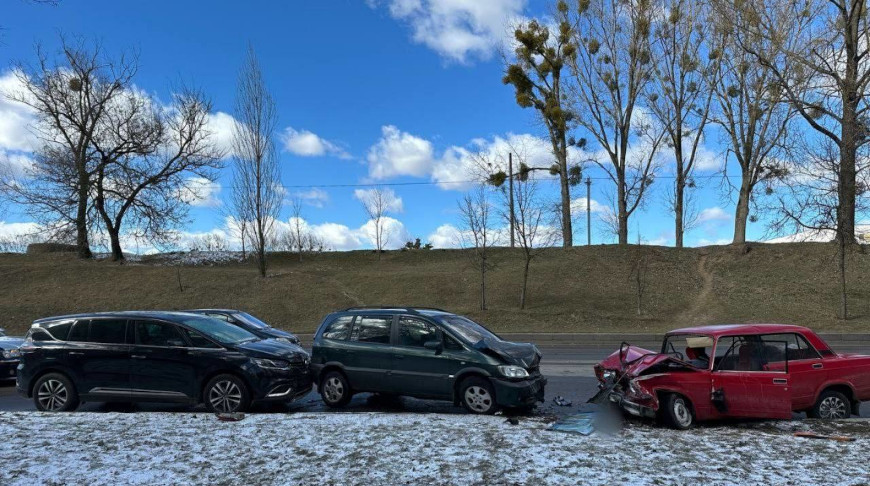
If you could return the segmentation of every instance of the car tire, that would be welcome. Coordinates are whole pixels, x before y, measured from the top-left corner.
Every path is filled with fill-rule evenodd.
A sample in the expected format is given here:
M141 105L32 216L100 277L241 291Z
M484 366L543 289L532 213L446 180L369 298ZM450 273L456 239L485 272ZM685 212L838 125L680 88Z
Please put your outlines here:
M493 414L498 410L498 406L496 402L494 389L491 383L486 379L479 377L470 377L462 381L459 388L459 397L463 406L471 413L484 415Z
M678 394L671 393L666 395L660 404L660 416L665 425L678 430L685 430L691 428L694 423L695 418L691 403L688 399Z
M243 412L247 411L251 400L247 385L239 377L229 374L220 374L210 379L203 389L203 401L207 409L213 413L230 413Z
M838 419L849 418L852 412L850 400L842 393L834 390L829 390L822 393L808 415L812 418L825 419Z
M33 390L33 399L37 410L47 412L62 412L73 411L77 409L80 403L78 394L74 385L70 379L65 375L60 373L49 373L39 378L35 384Z
M346 376L342 373L337 371L331 371L324 376L320 384L319 389L322 399L327 406L331 408L338 408L343 407L348 404L351 399L353 394Z

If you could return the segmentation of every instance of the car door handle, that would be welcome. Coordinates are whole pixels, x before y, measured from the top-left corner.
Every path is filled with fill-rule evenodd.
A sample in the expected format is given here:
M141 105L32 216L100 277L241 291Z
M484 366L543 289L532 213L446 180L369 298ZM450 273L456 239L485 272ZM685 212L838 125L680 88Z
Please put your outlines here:
M71 351L68 354L71 356L83 356L84 354L83 352Z
M814 369L821 369L823 368L823 364L821 363L816 363L812 365L813 370Z
M773 384L782 385L786 385L787 383L787 379L776 378L774 379L773 380Z
M131 355L131 358L136 359L144 359L147 357L144 355Z

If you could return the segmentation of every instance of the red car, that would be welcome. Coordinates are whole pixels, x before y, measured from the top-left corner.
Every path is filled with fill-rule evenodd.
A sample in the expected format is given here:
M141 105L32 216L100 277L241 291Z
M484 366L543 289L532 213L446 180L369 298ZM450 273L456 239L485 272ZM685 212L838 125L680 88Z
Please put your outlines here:
M659 419L668 425L680 429L690 428L694 422L729 417L790 419L793 412L806 412L811 417L833 419L857 415L860 401L870 400L870 356L836 353L811 329L793 325L759 324L755 325L723 325L677 329L666 334L660 352L654 352L623 343L619 350L595 366L601 390L594 400L610 400L632 415Z

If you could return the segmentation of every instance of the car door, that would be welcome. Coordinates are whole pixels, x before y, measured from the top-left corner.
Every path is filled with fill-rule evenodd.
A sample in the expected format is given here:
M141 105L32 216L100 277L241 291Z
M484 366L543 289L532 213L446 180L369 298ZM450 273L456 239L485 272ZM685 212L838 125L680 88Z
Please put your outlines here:
M392 361L393 346L391 341L394 318L389 315L368 315L356 317L350 335L342 348L342 360L352 388L357 391L384 392L392 392L396 390L395 385L390 378Z
M131 389L129 359L130 347L127 343L127 320L114 318L95 318L76 321L70 331L66 348L66 362L80 379L76 385L80 393L84 395L110 396L114 398L127 398Z
M725 416L765 418L791 418L792 413L787 356L785 342L763 341L757 336L719 337L716 346L715 366L712 376L713 395L724 404L724 410L719 409ZM777 362L773 367L768 365L767 356L770 352L770 347L776 348L783 358L781 369Z
M762 341L783 341L787 343L788 349L788 367L793 406L794 411L812 407L816 398L816 393L827 379L827 375L822 358L803 336L795 333L761 335ZM782 365L778 363L769 363L769 367Z
M393 350L392 371L392 379L399 392L404 395L439 398L450 397L452 393L451 378L453 361L445 351L442 330L433 324L422 319L408 316L399 316L396 329L397 337ZM429 342L438 343L440 349L430 349L424 346Z
M132 396L137 399L159 401L187 401L196 397L198 384L197 359L190 355L188 346L179 329L175 324L158 320L140 319L131 321L134 338L134 343L131 350L131 374Z

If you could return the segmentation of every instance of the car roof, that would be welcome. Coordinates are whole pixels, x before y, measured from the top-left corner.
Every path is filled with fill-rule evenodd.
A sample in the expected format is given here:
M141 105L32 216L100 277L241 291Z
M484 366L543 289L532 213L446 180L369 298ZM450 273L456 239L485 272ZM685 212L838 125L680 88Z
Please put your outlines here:
M712 325L683 328L670 331L665 335L684 334L693 334L708 335L716 337L721 336L728 336L746 334L765 334L795 332L803 334L812 331L806 327L787 324L734 324Z
M205 313L209 312L229 314L235 314L243 312L237 309L219 308L201 308L199 309L188 309L181 312L195 313L199 314L200 313Z
M335 312L338 313L365 314L365 313L392 314L416 314L428 316L447 315L454 315L453 313L442 309L428 307L410 306L357 306L348 308Z
M176 320L181 317L202 317L201 315L189 312L179 311L110 311L108 312L97 312L72 314L55 316L37 319L32 322L35 325L62 320L102 317L137 318L151 318L169 320Z

